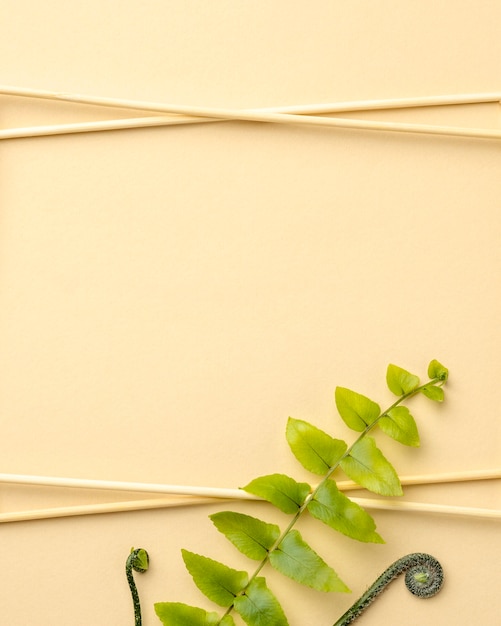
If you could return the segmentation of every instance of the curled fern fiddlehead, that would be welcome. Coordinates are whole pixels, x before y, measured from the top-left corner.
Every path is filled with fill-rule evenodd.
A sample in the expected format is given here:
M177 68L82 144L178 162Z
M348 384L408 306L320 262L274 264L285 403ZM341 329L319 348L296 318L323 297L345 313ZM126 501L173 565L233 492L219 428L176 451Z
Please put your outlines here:
M144 573L149 568L149 556L146 550L142 549L136 549L132 548L130 553L126 561L126 565L125 567L127 579L131 593L134 608L135 626L142 626L142 621L140 603L139 597L133 576L133 571Z
M360 616L373 601L377 597L381 594L392 581L405 572L405 583L410 592L420 598L428 598L433 596L441 589L443 582L443 571L441 565L433 556L423 553L412 553L399 559L380 575L368 589L333 626L347 626Z

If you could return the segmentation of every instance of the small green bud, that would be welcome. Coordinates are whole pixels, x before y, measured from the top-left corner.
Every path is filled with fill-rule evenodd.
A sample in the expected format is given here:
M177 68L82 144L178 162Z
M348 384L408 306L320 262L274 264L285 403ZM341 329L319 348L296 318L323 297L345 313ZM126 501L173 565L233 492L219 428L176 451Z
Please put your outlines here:
M428 582L429 576L428 572L422 571L418 572L416 572L413 576L415 581L418 583L422 584L426 584Z
M433 379L437 378L442 381L445 382L448 378L449 371L446 367L436 360L432 360L429 365L428 370L428 376Z
M149 564L149 556L146 550L142 549L136 549L132 548L129 557L132 567L136 572L143 573L148 570Z

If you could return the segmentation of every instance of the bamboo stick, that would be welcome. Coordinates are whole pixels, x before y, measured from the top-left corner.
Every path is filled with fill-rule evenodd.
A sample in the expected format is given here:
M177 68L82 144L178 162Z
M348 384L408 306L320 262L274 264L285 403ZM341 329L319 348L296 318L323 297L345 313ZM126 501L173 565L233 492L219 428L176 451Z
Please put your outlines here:
M348 109L342 105L310 105L302 107L287 107L286 112L279 108L241 110L212 107L201 107L173 105L140 101L87 96L8 87L0 87L0 94L59 100L100 106L175 114L208 121L227 121L231 120L267 123L294 124L348 129L427 134L492 139L501 139L501 129L468 128L447 126L319 117L320 113L354 110L369 110L373 108L401 108L405 106L432 106L438 102L447 103L447 98L456 104L460 102L495 102L501 99L501 94L480 94L465 96L434 98L379 101L360 103L351 103ZM0 130L0 139L7 139L55 134L66 134L72 132L92 132L136 127L131 119L125 126L120 127L120 120L111 120L107 122L91 122L74 126L68 124L49 127L38 126L30 128ZM165 125L159 120L153 126ZM192 119L181 123L198 122ZM136 119L139 128L141 125L140 118ZM417 105L420 100L427 104ZM171 120L164 124L172 124Z
M339 118L329 118L292 115L253 115L243 113L235 117L229 117L225 120L214 118L179 116L175 118L159 117L152 117L112 120L45 126L35 126L0 130L0 140L108 131L167 126L183 124L218 122L222 121L235 120L324 127L341 129L422 134L468 138L487 139L501 139L501 129L472 128L449 126L358 120Z
M129 482L112 480L101 480L81 478L69 478L53 476L41 476L22 474L0 474L0 483L23 485L36 485L44 487L64 487L82 489L103 489L111 491L130 491L144 493L161 493L171 495L186 495L217 498L246 499L254 499L255 497L240 489L212 487L201 487L190 485L171 485L156 483ZM421 485L482 480L493 480L501 478L501 468L490 469L415 475L416 476L402 476L399 481L404 485ZM342 491L353 489L363 489L358 484L352 481L337 481L338 488Z
M441 484L459 482L469 482L471 481L501 479L501 469L491 469L489 470L478 470L455 472L428 474L405 476L401 477L401 484L405 486L435 484ZM338 481L337 485L339 489L344 491L357 489L361 489L360 485L351 481Z
M224 500L260 500L262 499L239 489L170 485L151 483L123 482L11 474L0 474L0 483L39 486L93 489L162 494L171 497L60 507L14 512L0 513L0 523L73 516L98 514L172 507L220 502ZM380 499L351 498L365 508L441 514L469 517L501 519L501 511L479 508L463 507ZM402 485L417 485L499 479L501 475L501 469L494 469L401 477ZM339 490L360 489L359 485L351 481L338 481Z
M497 519L501 519L501 510L471 507L434 504L407 501L367 499L363 498L351 498L351 500L366 508L384 510L407 512L414 512L468 517Z
M188 486L151 483L117 481L28 475L1 473L0 478L0 483L11 484L56 487L77 488L164 494L169 495L179 495L229 499L257 499L256 497L240 489L199 486ZM501 468L492 469L405 476L400 478L402 485L420 485L497 479L501 478ZM341 491L361 489L360 485L351 481L340 481L336 484Z
M93 132L98 132L120 130L164 126L210 122L214 120L177 115L173 116L159 116L143 117L73 123L13 128L0 130L0 140L59 135Z
M38 486L95 489L115 491L121 491L147 493L155 493L169 495L196 496L207 498L240 499L257 499L256 497L240 489L199 486L189 486L148 483L112 481L41 476L6 474L0 474L0 483L32 485Z
M214 499L203 497L193 497L187 496L178 498L158 498L128 501L69 506L0 513L0 523L5 523L57 518L64 517L77 516L145 510L178 507L201 504L209 504L213 502L222 502L220 498Z
M285 112L283 113L314 115L340 112L363 111L387 109L476 104L501 102L501 92L491 92L489 93L477 93L386 99L380 99L319 104L295 105L284 107L270 107L251 110L266 112ZM0 86L0 95L4 95L61 101L110 107L131 109L136 111L153 110L159 111L164 110L165 105L156 103L116 98L106 98L46 90L26 88L11 86Z
M158 498L154 499L71 506L3 513L0 514L0 523L6 523L98 514L127 512L134 511L176 507L221 502L221 498L189 497L182 498ZM352 498L352 501L367 509L387 510L391 511L410 512L490 519L501 519L501 511L492 509L401 501L382 499Z
M388 99L378 99L359 101L350 101L338 103L318 104L307 105L300 108L301 110L294 106L281 108L280 110L285 113L323 114L343 112L371 111L376 110L389 110L407 108L415 108L449 106L501 103L501 92L492 92L490 93L461 94ZM278 109L268 109L273 110L278 111Z
M501 139L501 129L479 128L472 128L438 125L375 121L357 119L322 117L307 115L243 111L228 109L200 108L172 106L165 110L166 113L173 113L182 115L198 117L198 121L243 121L265 123L288 124L326 128L419 134L484 139ZM123 120L117 120L48 126L27 127L18 129L8 129L0 131L0 140L66 134L74 133L106 131L136 128L147 126L164 126L173 124L172 120L161 121L157 120L153 123L142 123L140 118L136 118L136 123L131 119L125 124ZM191 122L185 119L182 123L186 124Z

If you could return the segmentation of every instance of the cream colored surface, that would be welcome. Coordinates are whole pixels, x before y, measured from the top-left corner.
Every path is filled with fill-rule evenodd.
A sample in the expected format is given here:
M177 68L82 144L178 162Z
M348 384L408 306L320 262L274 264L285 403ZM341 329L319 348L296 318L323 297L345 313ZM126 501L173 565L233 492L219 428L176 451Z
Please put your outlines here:
M412 401L422 437L422 448L410 451L378 436L382 448L401 474L499 468L501 441L498 401L501 338L499 320L501 158L499 141L455 139L237 123L229 123L1 142L0 237L0 413L2 417L2 472L102 479L238 487L260 474L282 472L310 480L288 450L283 431L288 415L309 420L339 437L353 438L336 414L332 396L336 385L347 386L388 405L383 374L389 361L424 375L428 361L435 357L451 368L445 405L438 407L419 397ZM27 87L207 106L255 107L500 90L500 5L495 3L310 2L128 2L42 3L6 0L0 8L1 83ZM224 505L205 506L1 525L5 575L0 590L2 623L18 626L117 626L133 622L123 566L131 545L149 549L152 569L139 580L146 626L157 624L153 602L175 600L210 607L189 579L180 556L181 546L243 568L249 566L214 529L206 516ZM294 626L329 626L391 561L411 551L431 552L443 562L447 583L440 595L426 602L412 599L399 582L360 620L360 624L498 624L500 522L381 511L374 514L386 546L358 544L305 519L300 529L354 591L348 596L325 596L268 574ZM1 127L109 119L116 111L2 97L0 101ZM501 508L499 480L453 486L407 487L405 500ZM106 493L3 486L0 492L1 511L105 501ZM500 127L497 104L363 115L368 118ZM235 503L232 508L283 523L282 517L265 504Z

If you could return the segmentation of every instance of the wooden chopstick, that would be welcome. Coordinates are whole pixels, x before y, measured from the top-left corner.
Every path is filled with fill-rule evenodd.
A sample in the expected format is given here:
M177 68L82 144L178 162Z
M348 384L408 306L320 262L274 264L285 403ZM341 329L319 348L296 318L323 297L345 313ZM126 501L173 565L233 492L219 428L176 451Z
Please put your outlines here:
M405 486L436 484L441 484L459 482L467 482L481 480L501 479L501 469L485 469L483 470L476 470L438 473L404 476L400 478L401 484ZM339 481L337 484L338 488L343 491L356 489L360 489L359 485L351 481Z
M52 477L9 474L0 474L0 483L9 484L94 489L162 494L169 497L117 502L59 507L12 512L0 513L0 523L73 516L121 512L212 503L224 500L259 500L261 499L240 489L171 485ZM448 515L480 518L501 519L501 511L492 509L434 504L381 499L351 498L363 507L374 509ZM501 478L501 469L442 473L401 477L402 485L420 485L497 479ZM359 485L351 481L340 481L336 484L340 490L361 489Z
M0 478L0 483L56 487L95 489L175 495L183 495L231 499L255 499L255 497L240 489L197 486L188 486L152 483L133 482L72 478L1 473ZM482 470L463 471L407 476L400 477L401 485L420 485L497 479L501 478L501 469L486 469ZM359 485L351 481L340 481L336 484L340 490L362 489Z
M278 107L255 109L233 109L217 107L184 106L122 99L80 95L4 86L0 88L0 94L53 100L141 111L179 115L189 119L177 118L177 123L197 123L203 121L228 121L232 120L271 123L307 125L325 127L392 132L414 133L490 139L501 139L501 129L455 127L451 126L388 122L341 118L322 117L322 114L379 109L385 109L427 106L443 106L451 104L475 104L501 101L501 93L473 94L404 99L363 101L360 102L321 104L282 108ZM137 127L170 125L176 123L176 119L144 118L139 117L135 119L106 121L0 130L0 139L8 139L80 132L92 132Z
M284 107L269 107L250 110L274 113L280 112L294 114L315 115L332 113L407 108L494 103L501 102L501 92L492 92L488 93L475 93L388 99L381 99L317 104L295 105ZM34 98L116 108L122 108L137 111L147 111L168 112L169 106L162 103L156 103L126 99L94 96L12 86L0 85L0 95Z
M0 513L0 523L4 523L88 515L158 509L205 504L221 503L225 500L221 498L198 497L189 496L180 498L158 498L110 503L106 503L37 509L15 512ZM381 499L351 498L355 502L365 508L370 509L433 514L490 519L501 519L501 510L472 507L455 506Z
M501 139L501 129L493 128L470 128L453 126L365 120L335 117L325 117L308 115L258 112L223 109L200 109L172 107L171 113L184 114L189 117L199 117L198 121L241 121L308 126L343 129L432 135L484 139ZM114 120L47 126L26 127L0 130L0 140L90 132L118 130L136 128L168 126L176 122L170 119L151 118L147 117L125 120ZM198 122L185 119L176 121L184 124Z

